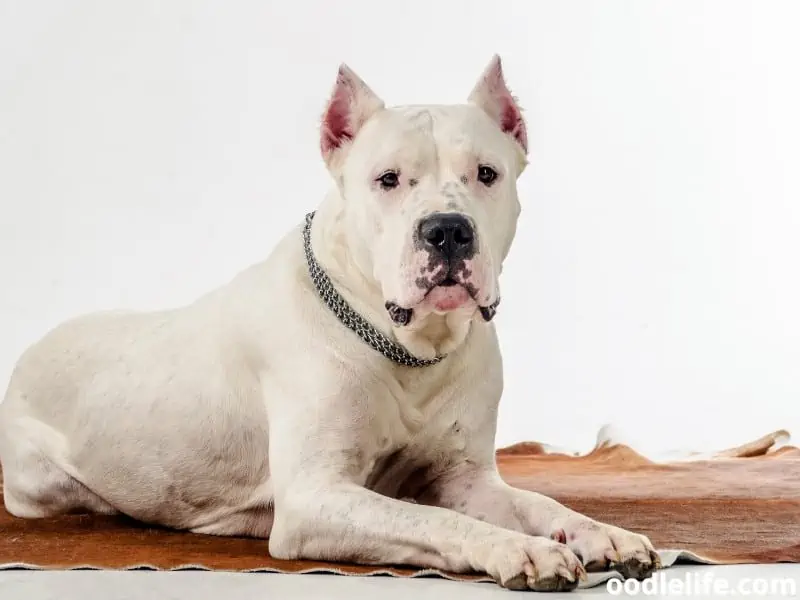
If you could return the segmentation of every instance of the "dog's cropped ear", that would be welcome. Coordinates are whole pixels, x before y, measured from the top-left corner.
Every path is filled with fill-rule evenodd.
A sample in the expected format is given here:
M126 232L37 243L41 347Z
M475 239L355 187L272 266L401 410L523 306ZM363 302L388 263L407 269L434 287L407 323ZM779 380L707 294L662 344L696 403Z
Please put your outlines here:
M347 65L343 64L339 67L335 86L322 118L320 145L323 158L330 168L339 152L352 141L363 124L374 114L385 107L383 102Z
M504 132L512 137L521 147L526 155L528 150L528 143L526 126L519 106L516 100L509 90L504 79L500 57L496 54L484 71L468 98L469 102L482 108L498 125Z

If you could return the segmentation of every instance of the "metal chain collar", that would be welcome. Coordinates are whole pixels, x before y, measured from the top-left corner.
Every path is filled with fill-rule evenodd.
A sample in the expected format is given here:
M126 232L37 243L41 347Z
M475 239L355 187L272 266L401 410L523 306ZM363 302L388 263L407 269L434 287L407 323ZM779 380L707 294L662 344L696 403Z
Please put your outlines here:
M315 212L306 215L303 233L304 250L309 270L310 277L320 297L344 325L353 331L366 343L389 359L399 364L410 367L423 367L438 364L446 355L438 356L432 359L421 359L412 355L403 347L390 339L357 313L335 289L330 279L316 260L311 247L311 226Z

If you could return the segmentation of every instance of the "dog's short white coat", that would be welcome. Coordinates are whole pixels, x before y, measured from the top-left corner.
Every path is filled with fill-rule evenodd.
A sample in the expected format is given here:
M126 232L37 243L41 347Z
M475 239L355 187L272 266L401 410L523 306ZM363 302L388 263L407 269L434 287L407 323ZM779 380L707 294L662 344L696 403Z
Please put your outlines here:
M643 536L591 520L543 496L507 486L498 476L494 456L495 425L502 388L502 364L494 326L481 320L478 305L488 306L499 297L498 275L515 233L519 207L515 182L525 166L526 139L522 119L509 127L503 111L518 110L504 83L499 59L495 56L464 105L387 108L351 70L342 66L323 126L323 155L336 185L316 212L312 239L314 252L342 295L365 318L420 357L449 354L439 365L413 369L393 364L344 327L321 302L309 278L299 225L280 242L270 257L188 306L156 313L109 312L81 317L59 326L21 356L0 409L0 453L5 481L5 505L16 516L35 518L76 510L126 514L144 521L202 533L268 537L273 556L399 564L488 572L505 586L544 589L571 585L586 564L652 560L650 542ZM438 310L416 281L427 257L411 233L421 217L439 211L460 212L474 222L479 248L461 283L470 283L473 296L454 310ZM383 306L388 299L415 311L407 327L394 327ZM385 190L375 181L389 167L399 174L400 186ZM490 164L499 176L487 187L474 177L480 164ZM336 131L336 119L344 119L348 129Z

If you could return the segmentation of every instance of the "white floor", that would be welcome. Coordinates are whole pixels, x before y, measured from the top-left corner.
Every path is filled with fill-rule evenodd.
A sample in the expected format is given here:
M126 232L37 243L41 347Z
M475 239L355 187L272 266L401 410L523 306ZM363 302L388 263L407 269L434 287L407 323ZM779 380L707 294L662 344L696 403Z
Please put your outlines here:
M456 597L460 600L472 600L510 597L511 593L492 584L455 583L438 579L404 580L386 577L349 577L329 575L295 575L183 572L95 572L89 571L49 572L9 571L0 573L0 600L9 600L250 600L294 598L313 599L345 598L349 600L405 600L411 596L416 600L437 600ZM800 597L800 564L788 565L688 566L673 567L662 572L661 589L655 593L640 590L638 598L672 598L684 596L703 598L738 596L766 597L777 600L782 597ZM604 586L565 594L549 594L546 598L628 597L623 590L611 595ZM722 585L735 592L717 596L702 587L707 580L710 585ZM755 585L774 586L767 593L757 594L752 591ZM682 589L673 588L669 585L682 585Z

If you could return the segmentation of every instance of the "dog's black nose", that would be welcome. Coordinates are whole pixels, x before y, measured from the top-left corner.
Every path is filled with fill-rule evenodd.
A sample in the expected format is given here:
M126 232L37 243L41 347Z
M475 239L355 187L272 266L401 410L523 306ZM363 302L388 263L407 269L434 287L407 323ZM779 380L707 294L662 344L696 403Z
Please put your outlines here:
M448 259L461 258L468 258L474 253L475 237L472 225L465 216L455 213L436 213L421 220L419 228L420 237L424 244L435 250Z

